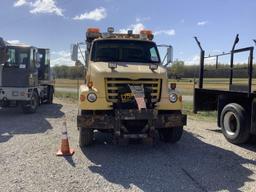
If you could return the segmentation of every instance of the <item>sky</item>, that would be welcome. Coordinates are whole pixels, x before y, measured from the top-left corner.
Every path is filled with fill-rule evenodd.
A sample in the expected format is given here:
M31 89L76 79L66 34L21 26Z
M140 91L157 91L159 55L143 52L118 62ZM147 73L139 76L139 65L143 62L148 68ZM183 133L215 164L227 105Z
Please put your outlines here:
M0 4L1 8L0 15L0 36L11 42L22 42L39 47L51 48L51 61L53 65L75 65L70 59L70 44L77 42L81 42L85 40L85 32L88 27L99 27L102 31L106 31L109 26L114 27L116 32L123 32L132 29L137 32L143 29L149 29L153 31L155 35L154 41L158 44L168 44L174 46L174 58L185 61L186 64L191 64L198 63L199 50L193 38L194 36L198 37L207 54L214 54L231 50L232 45L236 34L239 33L240 37L240 41L237 47L254 46L252 39L256 39L256 0L160 0L156 1L140 0L131 0L127 1L119 0L26 0L1 0Z

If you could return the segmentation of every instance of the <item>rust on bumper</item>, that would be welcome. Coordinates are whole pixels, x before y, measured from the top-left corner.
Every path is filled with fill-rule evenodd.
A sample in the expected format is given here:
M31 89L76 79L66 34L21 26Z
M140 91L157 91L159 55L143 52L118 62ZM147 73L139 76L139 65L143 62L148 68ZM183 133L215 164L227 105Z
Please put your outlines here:
M116 110L114 114L112 115L99 115L95 114L79 115L77 117L77 126L80 127L86 128L103 129L114 129L117 121L124 120L148 120L153 122L155 129L165 128L180 127L186 125L187 121L187 116L182 114L158 114L156 110L140 110L142 111L136 110Z
M77 127L89 128L102 129L114 129L114 118L113 116L93 115L80 115L78 116L77 117Z
M187 116L182 114L166 114L164 115L159 115L157 120L156 123L156 128L168 128L177 127L181 127L187 124Z

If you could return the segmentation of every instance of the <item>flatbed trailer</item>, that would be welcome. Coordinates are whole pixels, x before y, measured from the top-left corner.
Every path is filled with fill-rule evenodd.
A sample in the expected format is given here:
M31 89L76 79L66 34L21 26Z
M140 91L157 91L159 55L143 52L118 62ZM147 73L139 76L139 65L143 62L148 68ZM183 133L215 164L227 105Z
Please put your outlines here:
M205 52L202 48L200 43L196 37L194 37L201 51L200 57L199 80L198 86L194 90L194 113L201 111L217 111L217 122L218 126L222 128L222 132L227 140L232 143L237 144L241 144L247 142L251 138L253 138L256 134L256 90L252 90L253 68L253 55L254 47L248 47L240 49L235 49L236 44L238 43L239 39L238 35L237 35L231 51L230 52L212 56L205 56ZM218 58L225 55L230 55L230 64L228 69L229 73L229 86L228 90L212 89L204 88L205 68L205 59L215 57L216 59L216 69L217 71ZM248 64L248 83L245 85L236 85L234 82L234 55L238 53L245 53L245 52L249 53Z

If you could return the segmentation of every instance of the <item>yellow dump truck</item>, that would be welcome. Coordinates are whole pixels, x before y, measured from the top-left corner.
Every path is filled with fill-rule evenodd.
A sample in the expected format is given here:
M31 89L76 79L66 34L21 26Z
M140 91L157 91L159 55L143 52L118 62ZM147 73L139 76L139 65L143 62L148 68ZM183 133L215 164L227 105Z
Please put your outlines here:
M153 39L153 33L148 30L143 30L138 34L134 34L130 29L127 34L115 33L113 28L108 28L107 32L103 33L97 28L89 28L86 33L85 69L85 84L80 86L79 97L79 113L77 117L77 124L80 134L79 143L81 147L87 146L93 143L95 130L103 132L113 133L114 142L118 142L122 139L147 139L153 142L156 137L158 131L160 140L174 143L181 139L183 131L183 126L186 125L186 115L182 115L182 97L176 90L176 84L168 81L166 66L172 62L172 46L167 46L166 63L161 62L157 46ZM72 45L72 61L78 61L79 44Z

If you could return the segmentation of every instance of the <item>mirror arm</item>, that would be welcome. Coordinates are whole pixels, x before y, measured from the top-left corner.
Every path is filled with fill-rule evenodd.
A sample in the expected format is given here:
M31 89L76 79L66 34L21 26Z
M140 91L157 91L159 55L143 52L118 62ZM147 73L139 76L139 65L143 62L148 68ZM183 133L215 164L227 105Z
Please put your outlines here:
M78 43L78 46L80 53L81 54L84 61L85 64L86 62L86 61L85 57L82 52L81 48Z
M172 47L173 46L164 44L161 44L157 45L157 47L161 47L172 48ZM163 61L162 59L161 66L162 64L165 68L169 63L163 64L164 62L167 58L167 54L168 55L166 52L166 56L165 54Z
M161 65L166 66L166 64L164 64L164 60L165 61L167 57L167 53L166 53L161 63Z

